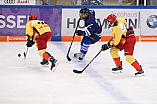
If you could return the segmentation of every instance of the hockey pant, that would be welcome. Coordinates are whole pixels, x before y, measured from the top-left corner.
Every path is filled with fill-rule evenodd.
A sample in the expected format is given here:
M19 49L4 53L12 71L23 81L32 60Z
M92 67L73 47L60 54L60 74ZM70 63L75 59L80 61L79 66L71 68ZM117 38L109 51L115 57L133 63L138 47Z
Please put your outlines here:
M47 46L47 42L50 38L51 36L51 32L47 32L41 35L37 38L37 46L39 53L39 55L43 58L47 60L49 59L51 55L47 52L46 51Z
M81 53L86 54L90 45L90 44L94 44L102 38L100 37L99 37L96 35L92 35L90 36L84 36L81 42L81 47L80 52L83 52Z

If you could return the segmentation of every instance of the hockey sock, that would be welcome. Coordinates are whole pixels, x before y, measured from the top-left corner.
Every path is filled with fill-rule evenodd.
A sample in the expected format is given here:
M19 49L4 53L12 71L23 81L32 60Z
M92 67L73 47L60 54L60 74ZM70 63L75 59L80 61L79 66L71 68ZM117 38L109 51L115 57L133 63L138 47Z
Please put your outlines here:
M131 64L137 71L141 70L141 67L137 61L136 61Z
M83 52L81 53L86 54L90 45L92 41L91 39L86 39L82 42L81 43L81 47L80 52Z
M43 58L47 60L49 60L50 56L51 56L48 52L44 52L43 54Z
M113 59L117 67L119 67L121 65L120 58L121 57Z
M43 53L46 52L46 49L41 49L43 50L39 50L39 54L42 58L43 57Z

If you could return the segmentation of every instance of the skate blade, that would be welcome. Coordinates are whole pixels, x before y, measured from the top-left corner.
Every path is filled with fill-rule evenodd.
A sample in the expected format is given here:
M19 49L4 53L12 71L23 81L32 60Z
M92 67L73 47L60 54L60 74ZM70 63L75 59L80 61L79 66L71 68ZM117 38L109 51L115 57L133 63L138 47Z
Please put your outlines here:
M49 65L49 63L47 63L44 65Z
M134 75L137 77L141 77L146 75L143 73L141 74Z
M54 73L60 63L58 60L55 64L55 67L52 68L52 70Z
M78 58L80 56L73 56L73 58Z
M123 73L123 70L118 70L116 71L112 71L112 73Z
M44 64L40 64L43 66L48 66L50 64L48 63Z

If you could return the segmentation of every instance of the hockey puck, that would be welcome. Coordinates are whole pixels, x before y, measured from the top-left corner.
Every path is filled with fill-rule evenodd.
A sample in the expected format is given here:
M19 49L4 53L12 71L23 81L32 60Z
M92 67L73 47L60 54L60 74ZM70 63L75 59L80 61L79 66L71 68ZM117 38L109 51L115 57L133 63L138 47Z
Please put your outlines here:
M18 54L18 57L21 57L21 54Z

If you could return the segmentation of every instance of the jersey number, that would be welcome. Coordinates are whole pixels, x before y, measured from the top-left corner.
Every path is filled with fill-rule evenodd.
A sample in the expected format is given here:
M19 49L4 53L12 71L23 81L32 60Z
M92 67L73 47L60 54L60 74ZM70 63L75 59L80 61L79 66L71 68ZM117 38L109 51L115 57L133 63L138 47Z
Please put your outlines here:
M38 28L41 29L44 27L47 27L47 25L45 25L46 23L42 21L38 22L38 24L42 25ZM43 27L43 25L44 25L44 26Z
M44 26L45 22L38 22L38 24L43 24Z

